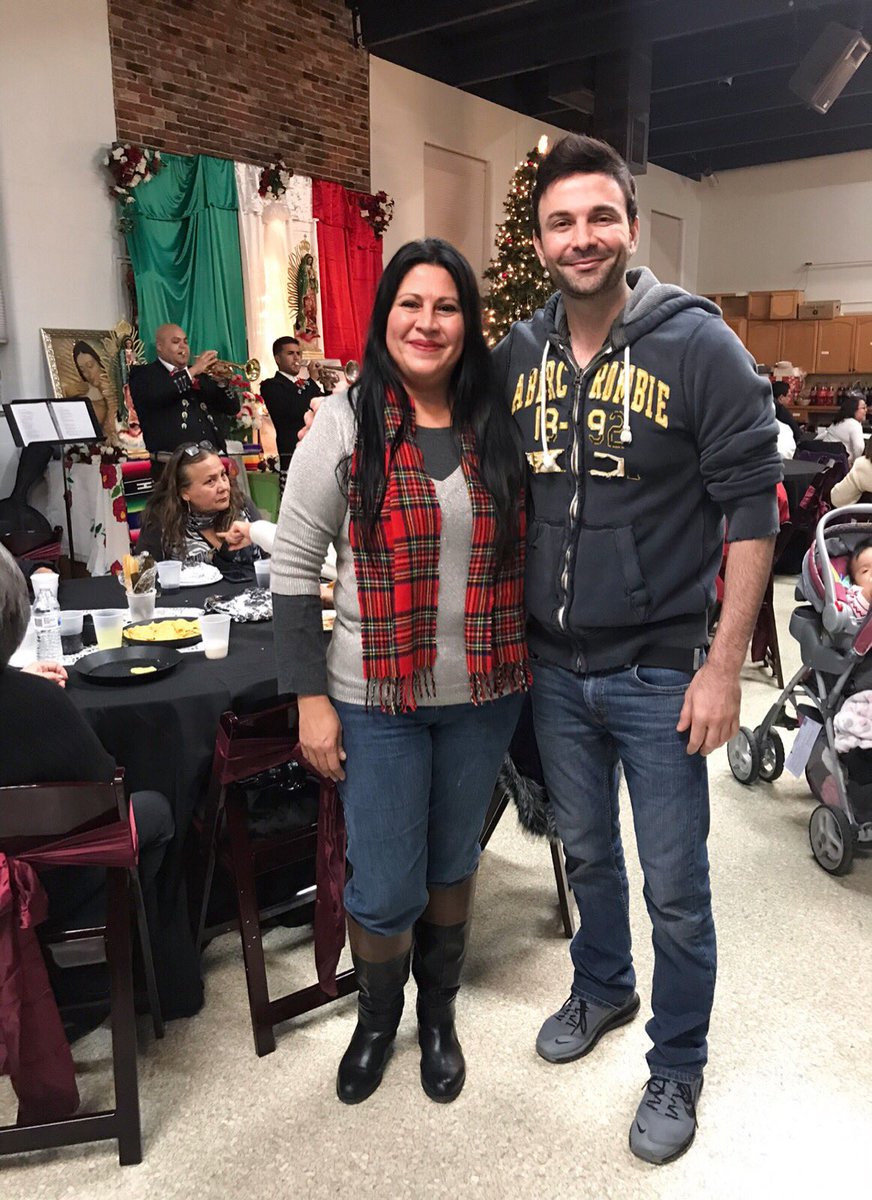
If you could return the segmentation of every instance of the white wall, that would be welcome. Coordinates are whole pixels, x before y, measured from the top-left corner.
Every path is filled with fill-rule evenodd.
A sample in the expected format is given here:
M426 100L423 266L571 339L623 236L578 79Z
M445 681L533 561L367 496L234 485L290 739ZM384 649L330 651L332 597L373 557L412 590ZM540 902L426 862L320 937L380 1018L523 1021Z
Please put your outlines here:
M0 392L4 400L46 395L49 382L39 332L41 327L102 328L112 327L124 311L114 211L98 161L100 149L115 139L115 125L106 0L0 0L0 275L5 295L9 343L0 347ZM4 418L0 418L0 497L11 489L17 457Z
M423 163L425 142L485 160L490 164L489 195L491 238L503 216L503 204L514 167L545 132L552 141L565 131L519 114L372 56L370 60L371 174L373 190L385 189L396 201L395 215L383 241L386 261L404 242L422 236L424 228ZM693 290L696 286L700 221L700 185L653 166L637 182L640 203L641 237L636 263L644 264L648 251L651 208L684 219L685 235L683 285Z
M872 220L872 150L731 171L720 174L712 187L704 185L699 285L703 292L804 288L808 299L842 299L844 312L872 310ZM862 263L867 266L846 266L824 270L805 268L804 263Z

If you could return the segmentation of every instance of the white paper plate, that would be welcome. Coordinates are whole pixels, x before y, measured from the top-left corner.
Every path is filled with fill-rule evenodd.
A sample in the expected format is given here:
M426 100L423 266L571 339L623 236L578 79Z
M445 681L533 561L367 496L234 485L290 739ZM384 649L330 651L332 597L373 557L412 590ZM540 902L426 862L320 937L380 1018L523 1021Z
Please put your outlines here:
M190 566L183 565L181 571L181 586L185 587L196 586L204 586L219 582L222 578L221 570L210 564L204 563Z

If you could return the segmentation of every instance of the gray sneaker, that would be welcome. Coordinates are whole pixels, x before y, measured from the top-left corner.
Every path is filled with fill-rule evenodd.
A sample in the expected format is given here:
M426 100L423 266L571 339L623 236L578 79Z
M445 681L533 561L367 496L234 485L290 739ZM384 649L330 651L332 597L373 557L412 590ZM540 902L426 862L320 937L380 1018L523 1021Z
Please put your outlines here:
M637 1157L654 1164L668 1163L682 1155L693 1142L697 1126L696 1107L703 1083L702 1076L690 1084L656 1076L649 1079L630 1131L629 1138L630 1148Z
M631 1021L639 1010L640 1002L638 994L634 993L625 1004L618 1008L598 1004L570 995L560 1010L545 1021L539 1032L536 1043L537 1053L551 1063L564 1063L573 1061L589 1053L605 1033Z

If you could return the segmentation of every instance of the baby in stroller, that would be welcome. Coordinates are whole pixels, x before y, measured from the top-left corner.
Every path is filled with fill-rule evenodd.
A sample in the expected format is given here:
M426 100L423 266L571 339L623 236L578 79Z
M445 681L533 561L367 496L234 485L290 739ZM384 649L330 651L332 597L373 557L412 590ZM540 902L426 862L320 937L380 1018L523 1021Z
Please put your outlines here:
M744 784L777 779L784 768L784 749L775 725L791 730L810 720L818 730L805 766L806 780L819 802L810 819L809 836L815 860L829 873L840 875L849 871L856 847L872 847L872 655L866 656L872 647L872 504L829 511L818 523L814 542L805 556L795 598L804 602L791 614L790 631L800 647L802 665L756 729L742 728L728 746L728 760L734 776Z

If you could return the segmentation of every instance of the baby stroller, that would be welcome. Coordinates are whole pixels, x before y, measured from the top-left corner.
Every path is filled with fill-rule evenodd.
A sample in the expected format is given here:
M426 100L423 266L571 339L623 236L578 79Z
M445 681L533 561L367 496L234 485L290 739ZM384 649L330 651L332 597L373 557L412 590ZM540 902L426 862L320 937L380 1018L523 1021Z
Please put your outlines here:
M775 781L783 771L785 758L782 740L775 726L795 730L804 719L812 720L821 727L806 766L806 780L819 803L810 816L809 835L812 852L820 867L836 876L849 872L856 847L872 848L872 791L865 780L854 779L835 749L834 719L846 697L872 686L872 655L865 661L872 644L872 620L855 618L845 601L846 590L839 577L845 576L854 547L872 536L872 503L831 510L818 522L813 543L805 555L795 597L804 602L791 614L789 630L800 646L802 665L756 729L742 727L728 745L728 761L734 777L743 784ZM872 751L858 751L863 756L872 758Z

